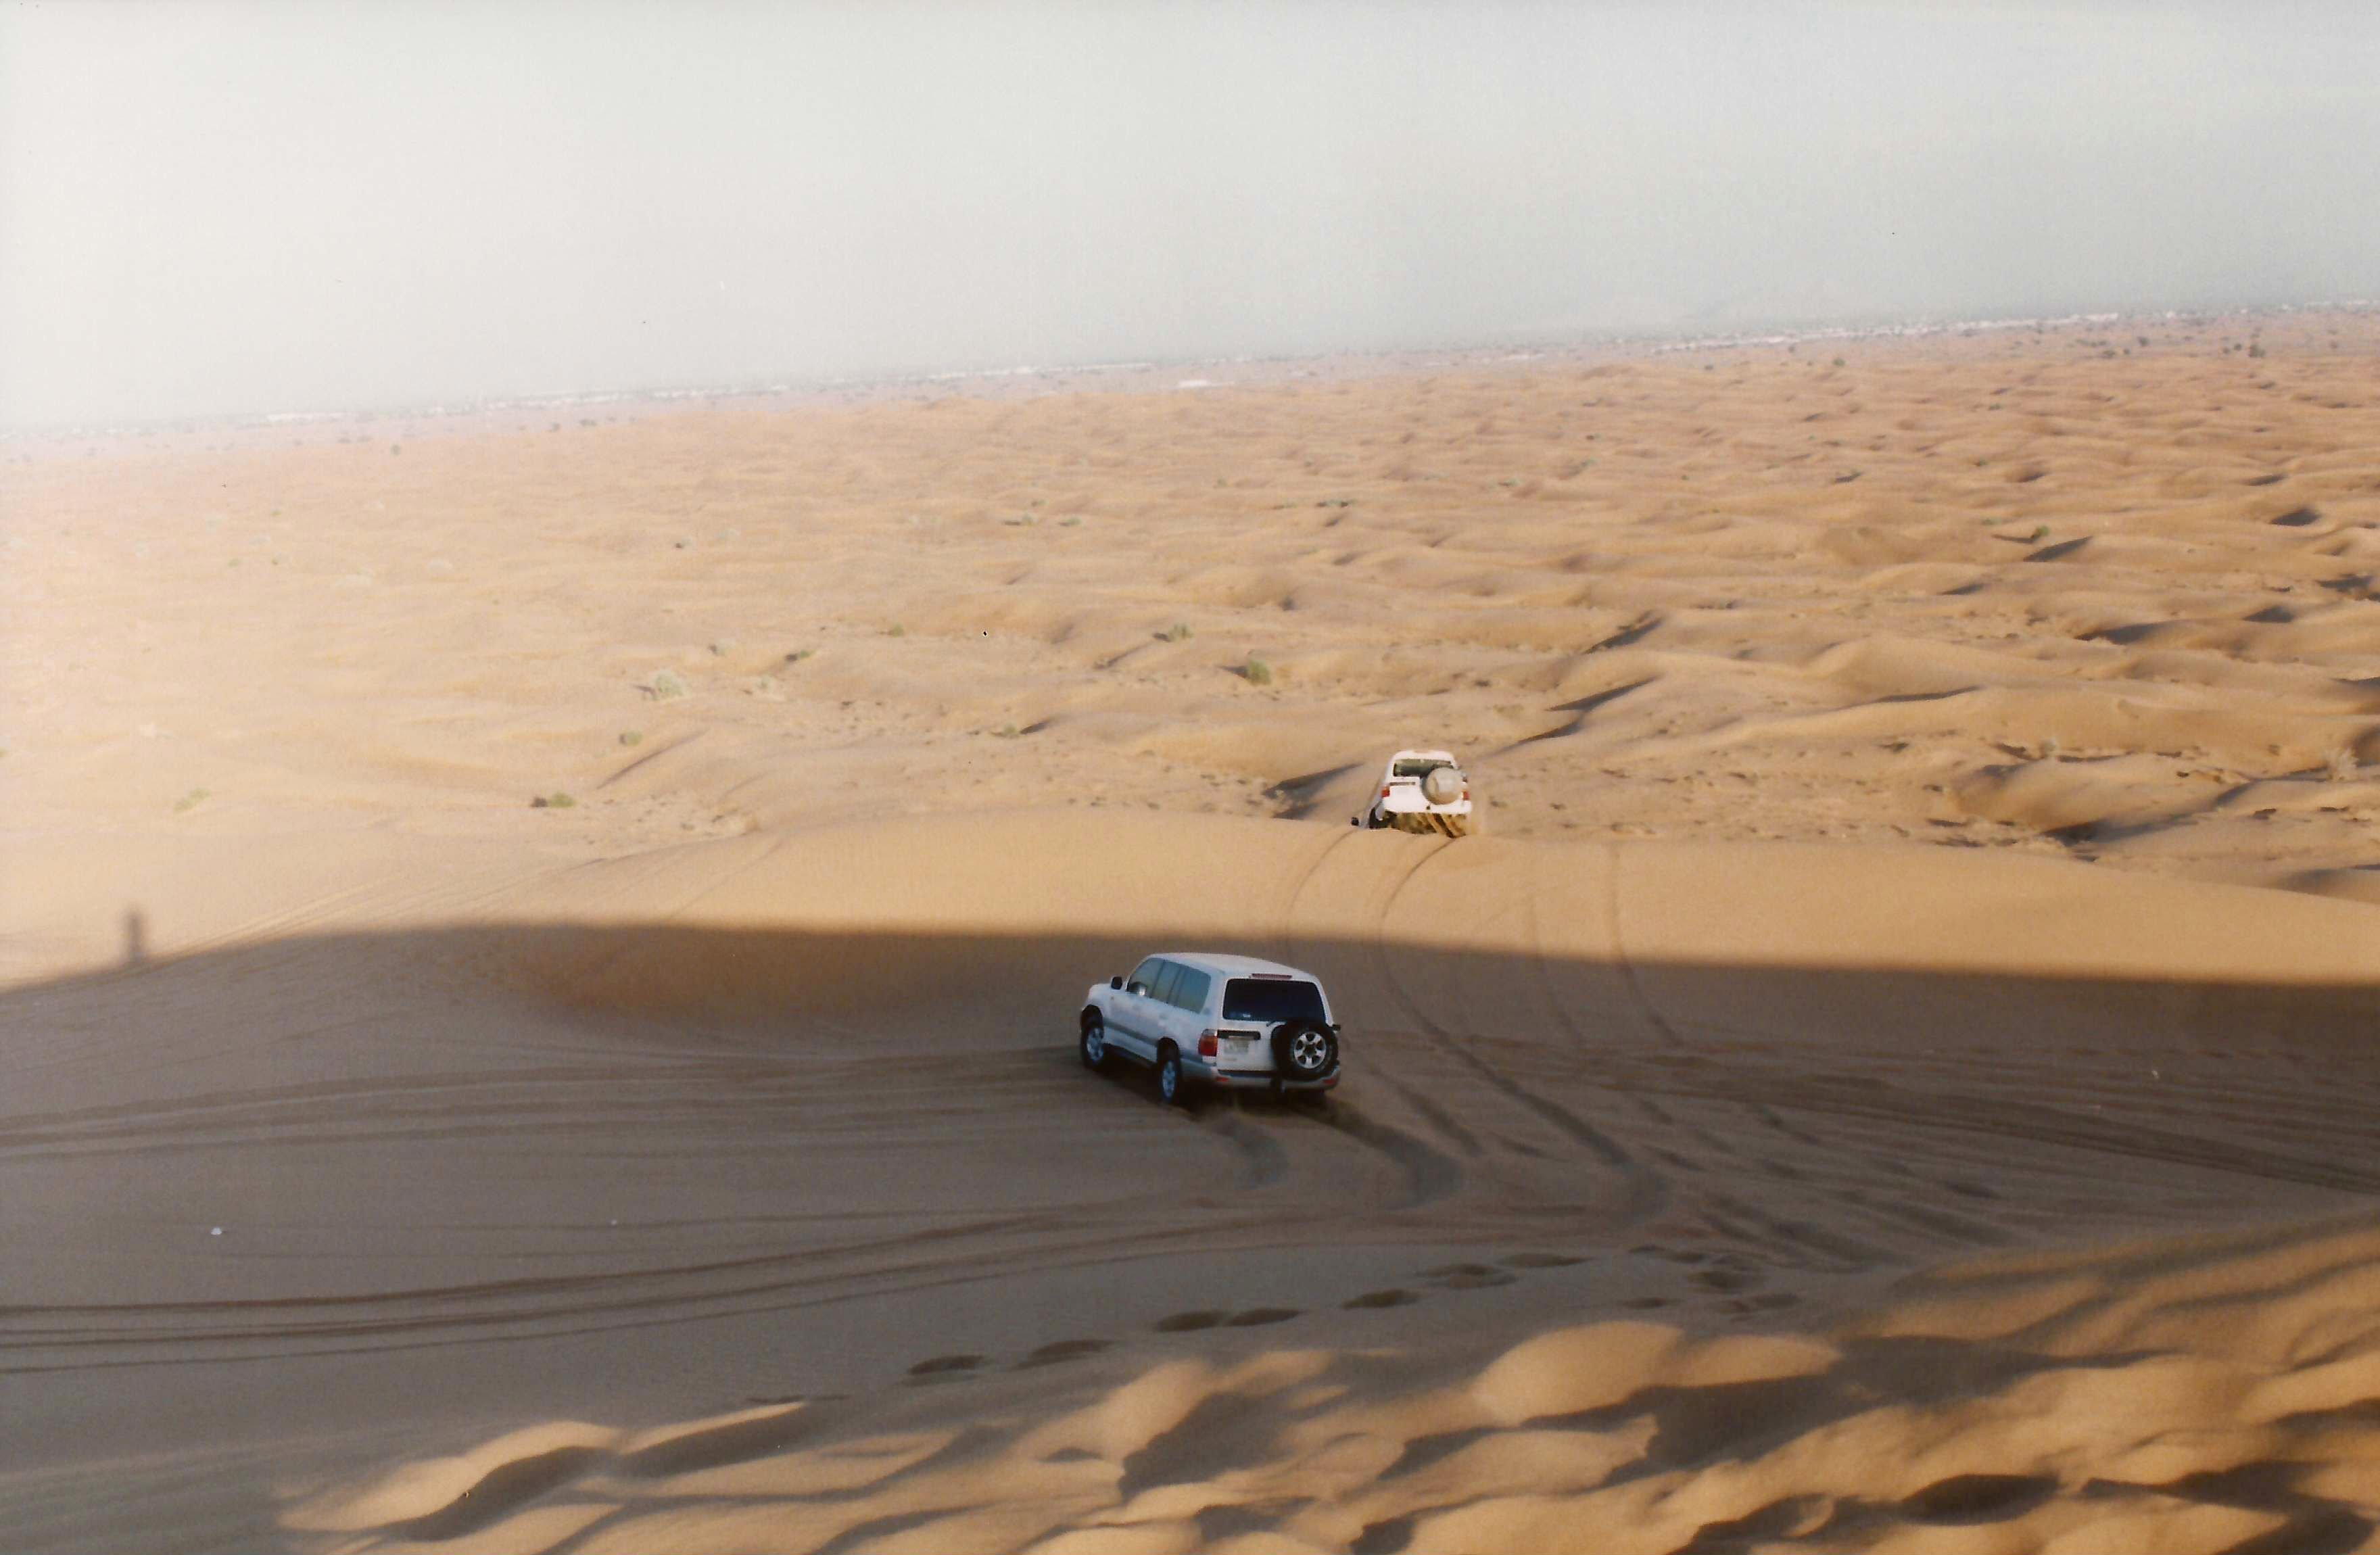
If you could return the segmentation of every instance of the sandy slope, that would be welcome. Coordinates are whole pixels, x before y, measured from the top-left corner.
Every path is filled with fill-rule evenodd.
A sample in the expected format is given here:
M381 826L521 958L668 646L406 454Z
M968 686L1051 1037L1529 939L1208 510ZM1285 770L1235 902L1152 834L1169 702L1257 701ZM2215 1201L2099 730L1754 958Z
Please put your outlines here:
M0 1018L0 1546L38 1549L844 1550L868 1548L2353 1549L2380 1518L2367 1379L2375 915L2359 759L2380 726L2355 562L2380 515L2369 319L2274 322L2255 359L2170 325L2139 356L2059 335L1867 346L1840 370L1791 353L1518 365L1231 390L699 412L589 427L169 437L6 465ZM1074 1063L1070 1019L1086 984L1163 942L1252 948L1320 970L1349 1018L1353 1077L1330 1111L1219 1106L1179 1116ZM1455 843L1348 830L1365 761L1416 737L1474 754L1492 834Z
M288 1518L320 1548L400 1549L745 1550L1023 1549L1043 1551L1538 1550L1643 1555L1690 1549L2143 1552L2366 1549L2375 1474L2369 1425L2380 1234L2364 1226L2277 1245L2257 1241L1965 1267L1933 1278L1913 1299L1829 1337L1691 1336L1666 1320L1623 1319L1555 1330L1473 1359L1480 1345L1444 1342L1430 1365L1403 1355L1289 1348L1217 1360L1182 1357L1089 1397L1024 1374L985 1382L965 1427L944 1398L772 1404L641 1431L557 1421L299 1501Z

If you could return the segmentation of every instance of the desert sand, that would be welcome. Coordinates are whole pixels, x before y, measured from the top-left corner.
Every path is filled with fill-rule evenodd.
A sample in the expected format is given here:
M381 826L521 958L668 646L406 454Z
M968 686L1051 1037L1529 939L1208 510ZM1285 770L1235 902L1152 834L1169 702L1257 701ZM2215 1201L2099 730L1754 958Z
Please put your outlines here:
M2380 317L2338 312L1657 349L1233 367L815 395L153 430L0 444L0 1549L197 1551L1507 1550L2253 1551L2380 1549L2380 1161L2370 1048L2380 950ZM1162 947L1252 950L1320 972L1347 1020L1349 1078L1330 1108L1158 1108L1140 1078L1083 1072L1072 1027L1086 986ZM1485 834L1453 841L1350 829L1376 764L1401 744L1452 747L1475 774Z

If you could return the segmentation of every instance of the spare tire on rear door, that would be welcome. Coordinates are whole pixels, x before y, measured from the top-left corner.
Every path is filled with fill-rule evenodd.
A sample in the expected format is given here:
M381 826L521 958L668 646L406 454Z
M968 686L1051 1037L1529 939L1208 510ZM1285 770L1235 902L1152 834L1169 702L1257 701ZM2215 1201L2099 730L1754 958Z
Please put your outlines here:
M1337 1038L1329 1026L1319 1021L1300 1018L1278 1025L1271 1039L1276 1072L1283 1080L1297 1082L1318 1080L1330 1073L1337 1063Z
M1432 769L1424 776L1421 785L1424 797L1432 805L1451 805L1463 797L1464 785L1462 773L1455 767L1441 765Z

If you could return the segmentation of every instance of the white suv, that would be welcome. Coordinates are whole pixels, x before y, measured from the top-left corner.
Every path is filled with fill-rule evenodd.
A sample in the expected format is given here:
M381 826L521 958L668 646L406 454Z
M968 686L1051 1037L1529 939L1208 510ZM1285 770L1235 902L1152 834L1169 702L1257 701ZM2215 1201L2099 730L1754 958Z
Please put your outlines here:
M1169 1104L1182 1103L1194 1085L1316 1097L1339 1084L1339 1029L1318 979L1298 969L1258 959L1201 953L1167 953L1147 958L1132 974L1092 987L1079 1018L1081 1059L1087 1067L1103 1070L1117 1054L1155 1067L1160 1097Z
M1350 823L1373 829L1393 828L1411 832L1463 837L1475 831L1469 778L1449 752L1439 750L1400 750L1390 759L1364 814Z

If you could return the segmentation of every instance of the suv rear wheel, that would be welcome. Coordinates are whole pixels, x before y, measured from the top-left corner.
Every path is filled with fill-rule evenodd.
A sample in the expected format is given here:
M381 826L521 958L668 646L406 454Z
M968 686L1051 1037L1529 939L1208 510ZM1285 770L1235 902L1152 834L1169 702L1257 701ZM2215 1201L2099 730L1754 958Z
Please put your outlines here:
M1166 1042L1160 1049L1157 1067L1157 1086L1160 1101L1169 1106L1186 1106L1187 1087L1178 1050L1172 1042Z
M1096 1013L1087 1014L1083 1017L1080 1039L1080 1053L1083 1064L1095 1072L1103 1071L1107 1066L1108 1057L1103 1021Z

